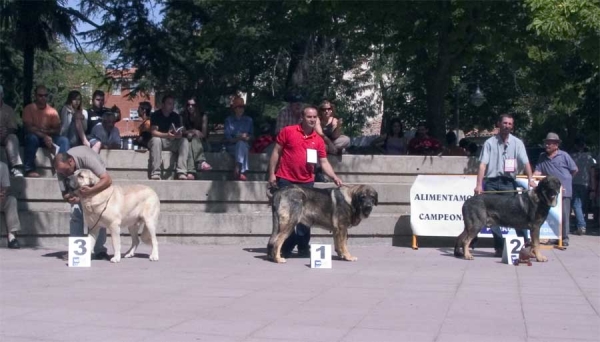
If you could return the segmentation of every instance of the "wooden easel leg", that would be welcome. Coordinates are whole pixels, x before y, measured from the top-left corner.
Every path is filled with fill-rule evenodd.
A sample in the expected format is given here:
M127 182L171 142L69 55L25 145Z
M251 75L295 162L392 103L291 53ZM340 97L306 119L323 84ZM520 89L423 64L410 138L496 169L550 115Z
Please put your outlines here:
M416 235L412 235L412 249L414 250L418 250L417 236Z

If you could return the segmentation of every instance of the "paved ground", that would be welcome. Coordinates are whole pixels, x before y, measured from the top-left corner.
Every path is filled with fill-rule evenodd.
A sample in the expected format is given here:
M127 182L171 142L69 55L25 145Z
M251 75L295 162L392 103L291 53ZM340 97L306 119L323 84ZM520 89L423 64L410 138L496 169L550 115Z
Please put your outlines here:
M488 248L475 251L476 261L464 261L452 257L450 248L423 248L417 251L402 247L352 247L351 251L360 258L356 263L334 261L332 270L315 270L307 267L308 259L292 259L280 266L264 260L264 248L250 249L238 246L201 246L161 245L160 262L152 263L143 257L124 260L118 266L105 261L94 261L90 269L69 269L60 258L62 251L47 249L0 250L0 341L265 341L479 341L600 341L600 236L572 236L568 251L544 250L550 262L517 267L504 265L491 256L492 250ZM140 253L149 253L149 246L142 246Z

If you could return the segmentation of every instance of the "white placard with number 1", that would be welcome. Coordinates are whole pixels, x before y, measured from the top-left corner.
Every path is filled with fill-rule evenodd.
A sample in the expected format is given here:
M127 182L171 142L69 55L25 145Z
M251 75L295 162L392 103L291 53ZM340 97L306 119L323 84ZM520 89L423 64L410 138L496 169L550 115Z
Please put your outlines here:
M515 236L505 236L504 246L502 258L502 262L510 265L514 265L516 260L519 260L519 251L523 248L524 244L524 238Z
M89 237L69 237L68 262L68 267L91 267L91 251Z
M331 245L319 244L311 244L311 268L328 268L328 269L332 268L332 260Z

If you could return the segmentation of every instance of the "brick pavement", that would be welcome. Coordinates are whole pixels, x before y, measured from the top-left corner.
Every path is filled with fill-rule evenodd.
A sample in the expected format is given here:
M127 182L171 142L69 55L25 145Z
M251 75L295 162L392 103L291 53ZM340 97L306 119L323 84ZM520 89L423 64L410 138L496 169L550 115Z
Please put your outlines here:
M123 260L118 266L105 261L93 261L90 269L69 269L60 258L62 251L51 249L0 250L0 341L216 341L345 341L434 341L439 342L462 341L600 341L600 236L571 236L571 246L566 251L544 250L549 259L548 263L514 267L502 264L492 256L492 248L477 249L474 262L453 258L451 248L422 248L416 251L403 247L381 246L351 246L351 250L360 260L354 263L333 260L332 270L310 270L307 259L291 259L283 266L264 261L264 249L260 245L255 249L238 246L203 246L164 244L160 246L161 261L153 263L146 260L149 246L140 246L142 257Z

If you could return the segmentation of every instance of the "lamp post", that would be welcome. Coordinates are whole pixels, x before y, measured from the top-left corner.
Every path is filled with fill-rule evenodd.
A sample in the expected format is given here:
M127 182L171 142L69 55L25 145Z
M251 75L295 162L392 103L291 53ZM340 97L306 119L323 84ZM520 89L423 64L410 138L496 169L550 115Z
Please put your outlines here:
M456 101L456 127L457 145L459 140L458 140L460 129L460 92L464 89L465 85L459 82L456 87L455 93ZM476 107L480 107L486 100L484 95L479 86L479 81L477 81L477 87L474 93L470 97L470 102Z

